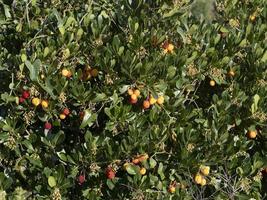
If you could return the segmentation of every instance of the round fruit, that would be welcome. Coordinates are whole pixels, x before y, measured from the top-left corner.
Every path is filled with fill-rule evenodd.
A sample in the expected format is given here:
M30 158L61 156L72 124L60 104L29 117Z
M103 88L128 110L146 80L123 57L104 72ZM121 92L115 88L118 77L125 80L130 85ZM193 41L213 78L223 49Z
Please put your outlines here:
M210 167L208 166L202 166L200 169L201 173L205 176L208 176L210 171Z
M61 71L62 75L63 76L68 77L72 77L70 76L72 75L70 71L66 69L64 69Z
M52 124L48 122L46 122L44 126L45 129L50 130L52 128Z
M134 99L130 99L130 104L136 104L137 103L137 99L133 100Z
M140 162L138 158L136 158L132 160L132 163L137 164L141 163Z
M250 130L247 135L250 139L252 139L256 138L257 134L257 131L255 130Z
M96 77L97 77L98 73L98 70L96 69L92 69L90 72L91 76Z
M132 100L137 100L137 95L136 94L132 94L131 97Z
M64 120L66 117L66 115L65 114L61 114L59 115L60 119Z
M113 169L111 168L107 168L106 172L106 176L108 179L112 179L115 178L115 173Z
M211 87L215 86L216 82L214 80L210 80L209 84L211 85L209 86L213 86Z
M134 94L133 90L129 88L127 91L128 95L130 95L130 96Z
M250 18L249 16L250 21L254 22L256 18L257 17L253 14L254 15L250 15Z
M173 52L174 48L174 45L173 44L169 44L167 48L167 49L169 52Z
M158 101L153 97L150 97L149 102L152 106L154 104Z
M157 99L157 103L160 105L162 105L164 102L164 98L165 97L161 96Z
M137 97L140 96L140 92L137 88L135 91L134 89L134 93Z
M139 172L140 172L141 176L142 175L146 174L146 168L142 167Z
M83 184L85 181L85 175L80 175L78 178L79 185Z
M48 106L48 101L46 100L42 100L41 104L43 108L47 108Z
M143 103L143 107L144 109L148 109L150 106L150 102L147 100L146 99Z
M231 70L228 72L229 76L234 77L235 76L235 72L232 70Z
M148 154L144 154L139 157L138 158L139 162L142 162L148 159L149 158Z
M32 103L34 106L38 106L41 102L42 101L38 98L34 98L32 99Z
M66 115L69 115L70 113L69 109L68 108L64 108L62 113Z
M28 91L23 91L22 96L24 99L28 99L30 96L30 92Z
M201 184L203 178L202 175L198 174L196 174L194 178L194 180L197 184Z
M128 162L127 162L123 164L123 169L126 170L127 170L128 166L129 168L130 163Z
M176 188L172 185L170 185L168 189L169 192L173 194L174 192L175 194Z
M203 176L200 184L201 186L205 186L206 184L206 180Z
M25 100L23 97L19 97L19 103L23 103Z

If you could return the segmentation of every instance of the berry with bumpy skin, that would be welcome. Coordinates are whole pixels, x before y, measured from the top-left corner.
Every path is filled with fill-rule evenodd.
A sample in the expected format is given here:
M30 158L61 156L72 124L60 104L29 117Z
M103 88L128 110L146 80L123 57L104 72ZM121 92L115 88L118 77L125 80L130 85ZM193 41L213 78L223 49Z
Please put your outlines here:
M149 103L152 105L156 103L157 102L157 98L156 100L152 95L149 100Z
M28 99L30 96L30 92L25 90L24 90L22 94L22 96L24 99Z
M135 91L134 89L134 93L137 97L140 96L140 92L137 88Z
M147 100L146 99L143 103L143 109L148 109L150 106L150 102Z
M201 173L205 176L208 176L210 171L210 167L208 166L201 166L200 169Z
M71 71L67 70L68 69L63 69L61 72L62 76L68 77L68 78L72 76L72 75Z
M137 164L141 163L140 162L138 158L134 158L132 161L132 163Z
M45 129L50 130L52 128L52 124L48 122L46 122L44 126Z
M19 103L23 103L25 100L23 97L19 97Z
M32 104L37 107L41 102L42 101L38 98L33 98L32 100Z
M64 120L66 117L66 115L65 114L61 114L59 115L60 119Z
M46 100L42 100L41 104L43 108L48 108L48 101Z
M128 95L130 95L130 96L134 94L134 92L130 87L127 91Z
M168 190L171 194L175 193L176 189L175 186L171 185L170 185L168 189Z
M167 48L168 52L172 53L174 49L174 45L173 44L169 44Z
M207 182L205 178L203 176L200 184L201 186L205 186Z
M112 168L108 167L110 168L107 168L106 173L106 177L109 179L114 179L115 177L115 172Z
M129 164L131 163L127 162L123 164L123 169L126 170L127 170L127 168L131 165Z
M133 100L137 100L137 95L133 94L131 96L132 101Z
M209 84L211 85L209 86L213 86L211 87L215 86L216 82L214 80L210 80Z
M254 22L256 20L256 16L257 15L253 14L249 16L250 21Z
M139 171L141 175L145 175L146 173L146 168L142 167Z
M255 139L257 135L257 131L255 130L250 130L247 134L248 138L253 139Z
M194 180L197 184L201 184L203 178L202 175L200 175L199 173L195 175Z
M139 156L138 158L139 162L142 162L148 159L149 158L148 154L145 153L145 154Z
M161 96L157 99L157 103L160 105L162 105L164 102L164 98L165 97Z
M130 98L130 104L136 104L138 100L136 99L134 100Z
M78 179L79 185L82 185L85 181L85 175L79 175Z
M68 108L64 108L62 112L62 113L66 115L66 116L70 114L70 110Z
M90 72L91 76L93 77L97 77L98 75L98 70L96 69L92 69Z

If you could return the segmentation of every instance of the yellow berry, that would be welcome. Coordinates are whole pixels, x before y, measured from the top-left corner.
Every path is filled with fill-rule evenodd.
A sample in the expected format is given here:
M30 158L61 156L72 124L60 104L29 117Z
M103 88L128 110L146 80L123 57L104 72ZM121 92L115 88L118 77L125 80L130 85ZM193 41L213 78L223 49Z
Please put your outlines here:
M32 103L34 106L38 106L41 102L42 101L38 98L34 98L32 99Z
M65 114L61 114L59 115L60 119L64 120L66 117L66 115Z
M249 16L250 21L254 22L256 18L255 14L253 14Z
M143 166L140 170L140 174L142 175L146 174L146 170Z
M134 93L137 97L140 96L140 92L137 88L135 91L134 89Z
M167 49L169 52L173 52L174 48L174 45L173 44L169 44L167 48Z
M130 163L127 162L123 164L123 169L126 170L127 170L128 166L129 168Z
M170 187L169 185L168 191L173 194L174 192L175 194L176 188L175 187L171 185Z
M201 186L205 186L206 184L207 183L205 178L203 176L200 184Z
M61 73L62 73L62 76L68 77L72 77L70 76L72 75L70 71L66 69L63 69Z
M235 76L235 72L232 70L231 69L228 73L229 76L234 77Z
M197 184L201 184L203 178L202 175L200 175L199 173L195 175L194 180Z
M48 101L46 100L42 100L41 104L43 108L47 108L48 106Z
M157 103L160 105L162 105L164 102L164 98L165 97L161 96L157 99Z
M201 166L200 169L201 173L205 176L208 176L210 171L210 167L208 166Z
M210 86L213 86L211 87L215 86L216 82L214 80L210 80L210 84L209 82Z
M149 100L150 104L152 105L156 103L158 101L153 97L151 96Z
M131 95L130 96L134 94L133 90L129 88L127 92L129 94L127 95Z

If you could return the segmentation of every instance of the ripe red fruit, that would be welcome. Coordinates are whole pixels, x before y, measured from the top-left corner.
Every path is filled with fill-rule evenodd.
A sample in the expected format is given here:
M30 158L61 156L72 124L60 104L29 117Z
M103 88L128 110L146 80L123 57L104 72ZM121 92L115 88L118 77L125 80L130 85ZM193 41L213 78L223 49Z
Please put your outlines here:
M28 99L30 96L30 92L25 90L24 90L22 94L22 96L24 99Z
M79 185L82 185L85 181L85 175L80 175L78 178Z
M44 126L45 129L50 130L52 128L52 124L48 122L46 122Z
M131 97L129 101L131 105L132 104L136 104L138 100L136 99L132 99Z
M25 100L23 97L19 97L19 103L23 103Z
M65 114L66 116L70 114L70 110L68 108L64 108L62 114Z
M112 179L115 178L115 173L113 169L111 168L107 168L106 172L106 176L108 179Z

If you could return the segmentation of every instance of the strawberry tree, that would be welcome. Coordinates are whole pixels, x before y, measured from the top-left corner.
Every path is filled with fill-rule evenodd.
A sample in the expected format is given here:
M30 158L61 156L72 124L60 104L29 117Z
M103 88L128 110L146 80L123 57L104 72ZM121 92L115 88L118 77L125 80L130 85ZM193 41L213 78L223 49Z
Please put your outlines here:
M267 176L267 111L266 107L267 81L267 5L265 0L193 0L153 0L97 0L80 1L64 0L39 1L41 0L22 1L0 0L0 94L0 199L137 199L262 199L266 198Z

